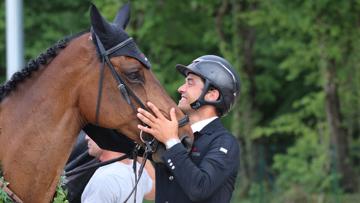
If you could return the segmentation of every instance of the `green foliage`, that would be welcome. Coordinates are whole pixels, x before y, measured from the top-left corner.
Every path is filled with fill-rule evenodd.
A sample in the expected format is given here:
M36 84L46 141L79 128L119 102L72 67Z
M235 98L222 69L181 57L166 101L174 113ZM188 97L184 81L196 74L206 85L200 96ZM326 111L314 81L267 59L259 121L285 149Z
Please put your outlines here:
M10 203L12 202L10 198L5 191L2 190L2 188L0 188L0 203ZM1 162L0 163L0 182L3 184L8 185L8 183L4 180L2 171Z
M88 10L90 5L88 1L71 1L55 0L50 2L45 0L38 0L35 2L28 0L24 0L24 14L25 48L25 55L26 61L35 57L50 45L68 35L74 34L90 28L89 21Z
M55 194L53 201L53 203L69 203L69 201L67 199L67 191L62 187L64 180L65 177L61 176L60 179L60 180L57 186Z
M301 188L304 192L308 194L320 192L327 192L332 191L332 184L335 180L336 182L337 174L331 172L331 165L329 162L329 153L327 150L327 146L321 143L315 133L303 136L297 140L295 146L289 148L287 153L283 155L275 155L274 160L274 164L273 166L275 170L279 175L277 181L278 188L285 191L288 188L296 187Z
M281 0L258 1L254 0L237 1L195 0L178 1L174 0L159 1L137 0L132 2L132 15L127 31L134 37L140 48L151 61L155 74L174 100L178 99L177 89L184 79L174 68L177 63L188 64L195 58L204 54L217 54L225 56L239 72L242 80L242 91L240 100L231 113L222 120L242 142L242 175L239 181L243 183L248 181L249 185L238 183L233 202L336 202L336 194L342 194L337 182L341 176L334 168L334 152L330 145L330 126L327 121L327 114L325 106L326 93L324 88L328 81L327 71L331 65L335 66L335 83L338 87L339 107L341 111L341 125L346 131L349 144L349 160L359 163L360 137L360 50L359 25L360 1L312 0L295 1ZM24 7L26 59L33 58L55 41L69 35L89 28L89 1L57 0L50 1L44 0L29 1L24 0ZM112 21L118 9L127 0L94 0L93 3L97 5L107 19ZM0 4L0 52L5 54L5 17L4 0ZM217 24L219 10L228 1L221 23ZM0 69L5 67L5 55L0 57ZM59 201L64 200L64 193L57 189ZM264 157L259 156L259 144L264 150ZM248 36L250 32L254 32L254 44ZM354 167L359 178L360 169L358 164ZM264 177L257 174L258 169L264 171ZM350 197L342 202L356 202ZM219 35L219 30L223 31L224 39Z
M293 146L289 147L286 153L274 155L273 164L274 173L276 174L276 191L281 199L277 199L281 202L295 201L296 202L309 202L308 194L312 194L332 192L338 192L338 188L334 188L334 184L338 181L339 175L333 170L332 165L335 160L331 156L332 151L329 150L329 135L327 131L325 116L323 111L318 110L322 108L324 101L324 96L321 92L310 94L299 100L294 102L292 106L293 112L282 115L275 119L266 127L257 127L254 132L253 139L265 136L287 137L294 136L296 141Z
M12 202L10 198L5 191L2 190L2 188L0 188L0 203L10 203ZM6 185L8 185L8 183L4 180L2 176L0 176L0 182L1 182Z
M67 197L67 193L61 186L61 180L56 189L55 197L54 195L53 203L69 203L69 201L65 198ZM5 191L3 191L0 187L0 203L12 203L12 201ZM8 184L0 174L0 181L5 184L7 185ZM1 169L0 171L1 173Z

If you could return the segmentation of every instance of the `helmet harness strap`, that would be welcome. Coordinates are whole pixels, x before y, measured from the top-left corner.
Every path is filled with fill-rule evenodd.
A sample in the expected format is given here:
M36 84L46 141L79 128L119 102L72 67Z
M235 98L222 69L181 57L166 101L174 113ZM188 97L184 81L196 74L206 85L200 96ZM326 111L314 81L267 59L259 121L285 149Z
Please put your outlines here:
M207 101L205 100L205 96L208 92L210 89L211 85L209 81L210 80L205 79L205 82L204 87L201 94L197 100L190 104L191 108L195 110L199 109L201 106L206 105L212 105L216 107L216 108L220 107L222 102L223 98L220 91L218 89L220 96L220 98L218 100L214 101Z

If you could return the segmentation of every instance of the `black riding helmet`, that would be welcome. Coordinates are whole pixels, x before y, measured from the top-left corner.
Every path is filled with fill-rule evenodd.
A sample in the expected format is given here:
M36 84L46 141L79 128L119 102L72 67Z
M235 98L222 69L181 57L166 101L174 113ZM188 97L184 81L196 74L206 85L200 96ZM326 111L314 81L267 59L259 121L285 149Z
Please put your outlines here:
M187 66L179 64L176 65L177 70L181 73L186 77L189 73L193 73L204 79L205 83L202 93L198 99L190 105L193 109L197 109L204 105L214 105L217 109L220 117L229 112L235 101L237 97L240 93L240 79L238 74L232 67L228 61L221 57L213 55L204 55L194 60L191 64ZM217 101L213 102L205 101L204 96L212 86L213 87L220 91L220 97Z

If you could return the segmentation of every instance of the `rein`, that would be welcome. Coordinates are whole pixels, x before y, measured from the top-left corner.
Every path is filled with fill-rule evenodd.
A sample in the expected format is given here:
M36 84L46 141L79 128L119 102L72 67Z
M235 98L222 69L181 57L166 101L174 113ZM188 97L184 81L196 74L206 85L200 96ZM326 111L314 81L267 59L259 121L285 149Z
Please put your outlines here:
M136 114L136 108L130 97L132 97L140 107L148 111L150 111L141 100L128 86L117 72L114 67L110 60L109 56L113 53L127 46L128 44L133 42L133 38L130 37L111 48L106 50L103 44L100 40L96 33L91 30L92 35L95 37L96 42L95 44L101 58L101 62L99 84L97 101L96 108L96 114L95 121L98 125L100 110L102 94L102 90L104 74L104 69L105 63L110 70L117 84L117 89L118 87L120 93ZM153 152L155 151L158 145L158 141L153 138L145 138L141 130L140 135L141 141ZM189 123L189 118L187 114L183 118L178 121L178 127L182 127ZM139 121L144 125L144 122Z
M113 163L117 161L120 161L130 157L126 154L123 155L116 158L111 159L107 161L97 163L84 167L76 169L74 169L65 173L64 175L67 176L69 176L77 174L91 169L99 167Z
M132 97L138 105L142 108L148 111L148 109L138 96L132 91L117 72L114 67L110 60L109 56L116 51L125 47L130 43L133 42L133 38L130 37L111 48L106 50L96 33L91 30L92 36L94 36L96 41L96 46L101 59L100 75L98 89L98 94L96 108L96 125L99 121L100 105L101 107L102 90L104 75L104 69L105 63L110 70L112 75L116 81L119 92L130 106L135 113L137 112L135 106L130 97ZM142 147L138 144L134 151L133 167L135 175L135 184L131 192L123 203L125 203L135 191L134 202L136 202L136 196L137 186L139 182L147 159L150 153L155 152L159 143L153 136L150 140L148 134L145 138L141 130L140 135L141 140L145 145L145 151L143 155L143 159L139 171L139 177L137 178L136 164L137 162L137 151ZM182 119L178 121L179 128L185 125L190 121L186 114ZM141 120L140 122L145 125Z
M23 201L11 190L7 186L8 183L4 182L0 180L0 190L3 190L14 203L23 203Z
M110 60L109 56L116 51L123 48L134 40L130 37L117 45L107 50L106 51L104 47L98 36L92 30L91 32L96 39L95 45L100 53L101 61L99 84L97 101L96 108L96 124L98 124L99 118L99 114L101 102L102 94L102 90L104 75L104 67L106 63L110 70L116 82L120 93L136 114L136 108L134 104L130 98L131 96L140 106L140 107L148 111L149 110L144 104L138 96L132 91L117 72L114 67ZM125 203L135 191L134 202L136 202L136 194L137 186L140 180L147 159L150 153L155 152L159 143L155 138L151 138L147 135L144 136L143 132L141 130L140 135L141 140L145 145L145 151L143 155L143 159L139 171L139 177L137 178L136 166L138 150L142 147L138 144L135 148L133 154L134 154L133 161L134 164L133 167L135 175L135 184L131 192L123 203ZM97 167L103 166L114 162L119 161L129 157L126 153L125 155L103 162L92 165L65 173L68 176L73 175ZM11 189L7 187L7 184L0 181L0 187L11 199L15 203L24 203ZM189 117L186 115L178 121L178 126L182 127L189 123ZM141 123L145 125L142 121Z
M136 108L130 97L132 97L140 107L148 111L149 110L144 104L138 96L132 91L117 72L114 67L110 60L109 56L116 51L123 48L134 40L130 37L117 45L107 50L106 51L102 43L96 34L92 30L91 32L96 39L96 43L95 44L98 49L101 58L101 62L99 84L97 101L96 108L96 123L98 125L102 94L102 90L104 75L104 67L106 63L110 70L116 82L120 93L136 114ZM139 177L137 177L136 168L138 150L142 147L138 144L135 148L133 153L134 155L133 159L134 164L133 167L135 175L135 184L131 192L123 203L125 203L135 191L134 202L136 202L136 194L137 186L139 182L147 159L149 155L156 150L159 143L156 139L150 138L141 131L140 136L141 141L145 144L145 151L143 155L143 159L139 171ZM73 175L93 168L102 166L118 161L122 160L129 157L126 153L125 155L103 162L98 163L76 170L75 169L64 174L67 176ZM23 201L11 190L7 187L7 184L0 181L0 187L11 199L15 203L23 203ZM186 115L178 121L178 126L182 127L189 123L189 117ZM143 125L145 124L141 122Z

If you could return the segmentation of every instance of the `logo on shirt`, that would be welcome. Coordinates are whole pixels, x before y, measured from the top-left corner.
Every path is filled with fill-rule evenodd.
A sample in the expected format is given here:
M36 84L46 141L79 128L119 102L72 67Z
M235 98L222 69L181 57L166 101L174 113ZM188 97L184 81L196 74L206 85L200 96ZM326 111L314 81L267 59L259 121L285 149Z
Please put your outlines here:
M228 150L222 147L220 147L219 151L223 152L223 153L227 154Z

